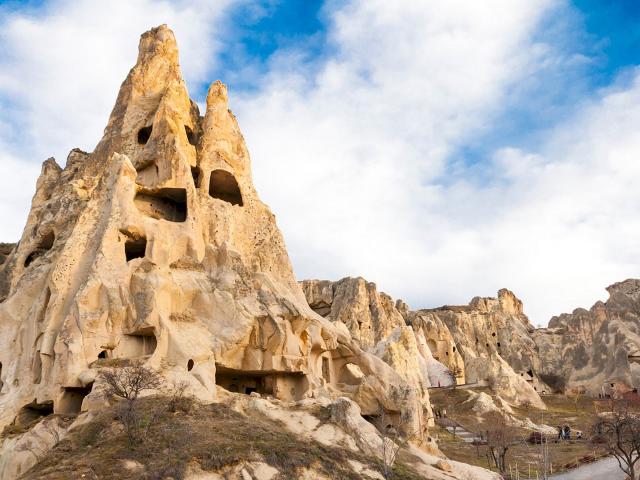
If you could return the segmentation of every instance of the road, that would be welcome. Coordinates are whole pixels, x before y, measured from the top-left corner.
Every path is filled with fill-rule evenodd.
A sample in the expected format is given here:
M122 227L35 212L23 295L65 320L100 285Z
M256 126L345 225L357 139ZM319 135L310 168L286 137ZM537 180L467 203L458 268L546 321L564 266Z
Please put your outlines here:
M550 478L554 480L624 480L625 476L623 472L621 471L615 458L607 458L588 465L583 466L565 473L554 475Z

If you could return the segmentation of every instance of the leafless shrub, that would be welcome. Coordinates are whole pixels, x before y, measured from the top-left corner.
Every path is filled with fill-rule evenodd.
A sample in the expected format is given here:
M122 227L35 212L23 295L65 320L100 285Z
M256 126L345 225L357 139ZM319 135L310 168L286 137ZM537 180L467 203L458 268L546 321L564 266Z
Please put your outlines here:
M162 387L163 383L162 377L155 371L143 366L131 366L101 372L101 376L106 385L105 394L122 400L116 411L116 418L123 425L130 447L142 441L144 431L152 423L153 419L141 415L137 407L138 399L141 393L147 390L156 390Z
M410 415L406 412L395 414L389 414L383 407L379 407L378 413L374 418L374 423L381 435L382 441L380 448L380 452L382 460L382 471L384 479L392 479L394 474L394 466L398 454L403 445L412 440L422 438L423 431L411 431L412 424Z
M513 446L521 442L517 429L507 423L506 419L498 412L490 412L485 417L485 423L487 426L485 432L487 447L496 466L501 473L506 473L506 463L505 461L508 450Z
M189 391L189 383L185 381L180 381L173 384L167 391L169 398L167 405L168 410L171 412L176 412L180 411L186 413L191 413L194 409L197 401Z
M592 442L603 447L617 459L620 469L628 475L631 480L637 480L640 474L637 470L636 464L640 459L640 413L636 405L623 401L612 401L612 411L602 414L593 424L591 430Z

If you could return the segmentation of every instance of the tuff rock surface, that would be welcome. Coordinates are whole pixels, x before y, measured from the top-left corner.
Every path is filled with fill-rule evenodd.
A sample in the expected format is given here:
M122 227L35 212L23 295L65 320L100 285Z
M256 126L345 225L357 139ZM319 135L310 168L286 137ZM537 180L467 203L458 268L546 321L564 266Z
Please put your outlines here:
M640 387L640 280L630 279L608 286L609 299L605 302L598 301L588 310L581 308L576 309L570 314L562 314L551 319L548 328L539 329L534 332L533 338L538 346L542 374L559 389L569 390L574 389L582 390L592 395L612 395Z
M162 25L142 35L137 62L122 85L103 137L92 153L72 150L63 169L52 158L44 162L23 235L15 248L3 248L0 275L0 426L19 426L23 415L89 413L103 404L100 369L121 362L136 362L158 370L168 382L188 382L190 391L202 401L217 401L220 390L242 393L255 392L281 400L296 401L308 398L351 398L364 415L375 415L381 410L406 418L406 429L424 434L431 415L426 386L372 353L354 336L351 317L329 321L312 310L294 277L283 239L269 208L261 202L252 182L249 154L236 120L228 107L226 86L216 81L208 90L204 117L190 98L179 68L177 43L170 29ZM7 438L0 448L0 478L13 478L18 464L22 471L29 466L13 452ZM375 329L365 336L376 342L389 332ZM380 308L391 308L383 297ZM408 339L402 348L415 348ZM398 326L403 318L395 312Z
M474 298L467 306L446 306L438 308L413 311L401 300L395 302L386 294L377 292L376 285L359 278L346 278L336 282L312 280L302 282L303 289L312 308L334 322L348 319L347 326L363 348L368 349L394 368L405 380L420 390L430 387L442 387L454 384L468 384L489 385L505 400L515 405L529 404L538 408L546 408L537 391L544 387L538 378L539 364L536 345L531 336L534 330L522 309L522 302L511 292L505 289L499 291L497 298Z

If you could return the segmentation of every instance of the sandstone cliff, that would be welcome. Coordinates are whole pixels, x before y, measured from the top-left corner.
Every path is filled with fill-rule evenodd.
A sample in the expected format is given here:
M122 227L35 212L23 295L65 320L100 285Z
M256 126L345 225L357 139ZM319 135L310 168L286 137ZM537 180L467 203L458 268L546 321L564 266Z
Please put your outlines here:
M608 286L609 299L605 302L597 302L588 310L580 308L575 310L570 314L562 314L551 319L548 328L536 330L533 337L539 348L541 372L555 388L567 390L574 388L583 389L591 395L611 395L621 391L640 388L640 280L631 279Z
M467 306L447 306L435 309L412 311L401 301L394 303L388 295L378 292L375 285L360 278L346 278L336 282L311 280L302 282L303 289L312 308L332 321L345 323L354 337L392 367L406 380L418 388L445 386L455 383L489 385L506 400L514 404L528 404L540 408L546 408L537 391L543 387L537 374L539 367L537 347L531 337L533 328L524 314L521 301L511 292L505 289L500 291L497 298L474 298Z
M189 96L180 71L174 34L164 25L142 35L137 62L123 82L103 137L92 153L72 150L63 169L52 158L44 162L24 232L0 267L0 426L20 427L23 418L42 415L51 432L62 427L45 419L50 413L72 415L96 412L105 405L99 372L115 364L138 363L158 370L167 382L186 382L194 395L206 402L220 400L221 394L259 394L281 401L299 401L309 398L350 398L363 415L387 414L404 417L403 428L424 437L431 415L426 387L392 363L390 352L385 360L366 350L403 321L388 299L380 296L380 316L392 315L389 326L370 318L371 332L360 326L358 335L349 314L331 322L309 308L301 287L295 280L283 240L270 209L260 201L252 183L250 157L235 118L228 108L226 87L218 81L209 86L204 117ZM13 478L36 461L15 451L16 438L5 438L0 449L0 478ZM400 339L404 349L415 349L409 337Z

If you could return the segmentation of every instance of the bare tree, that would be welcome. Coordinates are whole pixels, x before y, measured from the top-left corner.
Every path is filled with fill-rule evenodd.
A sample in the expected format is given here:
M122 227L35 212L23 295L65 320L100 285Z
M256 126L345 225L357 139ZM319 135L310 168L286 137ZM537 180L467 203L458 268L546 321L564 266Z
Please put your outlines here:
M637 471L636 463L640 460L640 412L636 406L624 401L612 401L612 411L601 414L592 427L592 441L605 447L617 460L620 468L632 480L638 480L640 472Z
M578 408L578 405L580 398L584 395L585 391L585 387L573 387L575 388L571 388L568 394L568 397L572 399L574 403L574 407L577 412Z
M138 399L141 393L147 390L156 390L163 386L163 379L155 370L142 366L129 366L131 367L117 368L104 371L100 374L106 385L105 395L117 397L122 400L117 410L117 417L124 427L130 446L138 443L141 439L142 420L138 411Z
M502 473L506 473L506 456L509 449L513 446L521 442L520 436L516 428L508 424L504 416L498 412L491 412L485 416L484 420L487 426L485 432L485 436L488 449L497 468Z
M381 449L381 454L383 465L383 478L388 479L393 478L393 468L398 454L403 444L419 436L420 432L414 432L406 433L406 429L410 424L410 418L406 413L391 415L382 407L380 407L378 415L376 415L374 423L380 433L382 438Z

